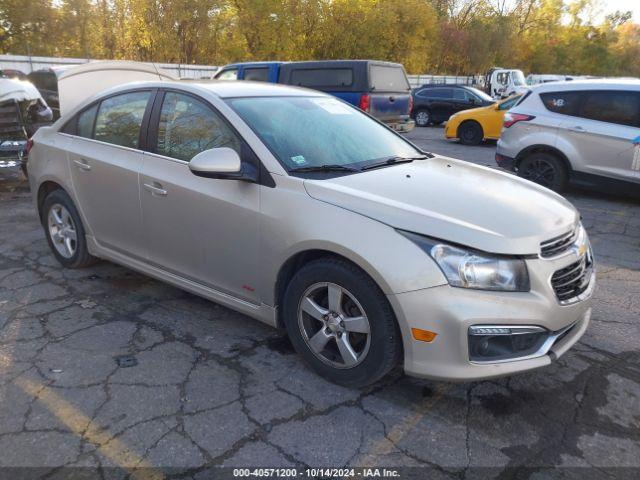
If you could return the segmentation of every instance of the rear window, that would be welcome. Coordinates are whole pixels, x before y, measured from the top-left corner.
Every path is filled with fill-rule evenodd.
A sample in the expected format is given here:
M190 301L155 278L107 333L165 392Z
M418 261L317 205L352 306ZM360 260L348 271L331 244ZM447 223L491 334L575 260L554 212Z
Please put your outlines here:
M313 88L344 87L353 85L353 71L349 68L335 68L333 69L302 69L292 70L290 80L290 84L295 85Z
M370 86L372 90L381 91L410 91L410 86L404 71L400 66L370 65Z
M579 107L581 102L582 93L575 91L565 91L561 92L549 92L540 94L543 103L548 110L557 113L568 115L577 116Z

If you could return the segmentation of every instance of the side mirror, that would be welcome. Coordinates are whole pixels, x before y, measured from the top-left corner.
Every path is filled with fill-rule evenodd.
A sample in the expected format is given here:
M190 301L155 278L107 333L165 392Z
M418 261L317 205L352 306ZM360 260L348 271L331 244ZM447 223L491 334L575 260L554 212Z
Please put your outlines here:
M221 179L232 179L250 181L257 181L257 175L255 167L247 164L243 165L240 157L236 151L227 147L221 147L203 151L194 156L189 163L189 167L193 174L202 177Z
M470 97L469 99L469 103L472 105L475 105L477 102L475 98Z

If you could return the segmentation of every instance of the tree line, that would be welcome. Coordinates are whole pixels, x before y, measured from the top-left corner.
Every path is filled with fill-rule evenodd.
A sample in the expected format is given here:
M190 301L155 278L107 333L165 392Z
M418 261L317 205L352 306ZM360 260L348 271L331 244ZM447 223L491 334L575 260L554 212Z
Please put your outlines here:
M479 73L494 65L523 69L527 73L550 73L640 76L640 25L632 22L631 12L616 12L594 22L601 0L0 0L0 49L2 53L221 65L235 61L367 58L402 62L409 73L464 75Z

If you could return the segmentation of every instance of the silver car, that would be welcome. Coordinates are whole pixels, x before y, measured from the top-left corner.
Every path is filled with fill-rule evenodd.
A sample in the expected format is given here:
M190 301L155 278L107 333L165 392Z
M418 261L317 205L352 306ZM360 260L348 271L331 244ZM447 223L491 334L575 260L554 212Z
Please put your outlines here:
M519 176L531 180L556 191L561 191L571 182L581 186L592 187L633 195L640 195L640 80L591 80L544 84L535 88L505 115L503 128L497 148L496 160L500 166L517 172Z
M371 117L333 97L315 91L263 83L218 82L207 84L169 82L132 84L99 94L35 135L29 162L31 189L51 250L63 267L84 268L100 258L113 261L212 300L287 332L294 346L314 370L331 381L355 387L377 381L400 363L408 374L436 379L465 380L496 377L545 366L568 350L580 338L589 324L595 277L590 245L575 208L552 191L505 173L424 152Z

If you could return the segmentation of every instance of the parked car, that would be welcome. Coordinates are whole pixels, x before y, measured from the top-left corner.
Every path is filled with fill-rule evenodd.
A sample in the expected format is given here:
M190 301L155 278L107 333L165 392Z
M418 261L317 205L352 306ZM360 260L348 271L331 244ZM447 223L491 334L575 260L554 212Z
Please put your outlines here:
M560 192L571 182L579 185L635 195L640 194L640 80L613 79L609 80L588 80L543 84L536 87L505 115L503 132L497 146L496 160L500 166L516 171L518 175Z
M321 375L342 385L358 386L377 381L401 361L407 374L439 379L468 380L501 376L543 367L565 353L584 333L590 321L590 299L595 283L591 250L578 212L568 201L544 188L508 173L426 153L351 105L318 91L256 82L215 82L209 83L155 82L116 87L93 98L34 136L30 162L30 188L53 255L64 267L80 269L104 257L286 330L297 352Z
M425 127L431 124L438 125L448 120L453 114L463 110L495 104L495 100L483 92L475 88L461 85L424 85L424 86L414 89L412 93L413 99L413 105L412 116L418 126Z
M4 162L9 161L18 165L27 176L27 168L26 164L29 145L28 139L42 126L51 124L52 112L37 90L31 83L13 78L0 78L0 159Z
M521 95L515 95L504 100L496 102L488 106L464 110L453 115L449 119L445 128L445 137L448 139L459 139L461 144L470 145L479 145L483 140L492 139L494 140L499 138L502 127L504 115L510 108L514 106L521 97Z
M27 80L27 76L22 71L15 69L0 69L0 78L6 78L22 80Z
M214 77L220 80L247 80L286 84L310 88L328 93L358 107L397 131L407 132L413 129L414 123L410 116L412 105L411 88L403 66L397 63L366 60L338 60L332 61L286 62L255 62L231 64L222 68Z

